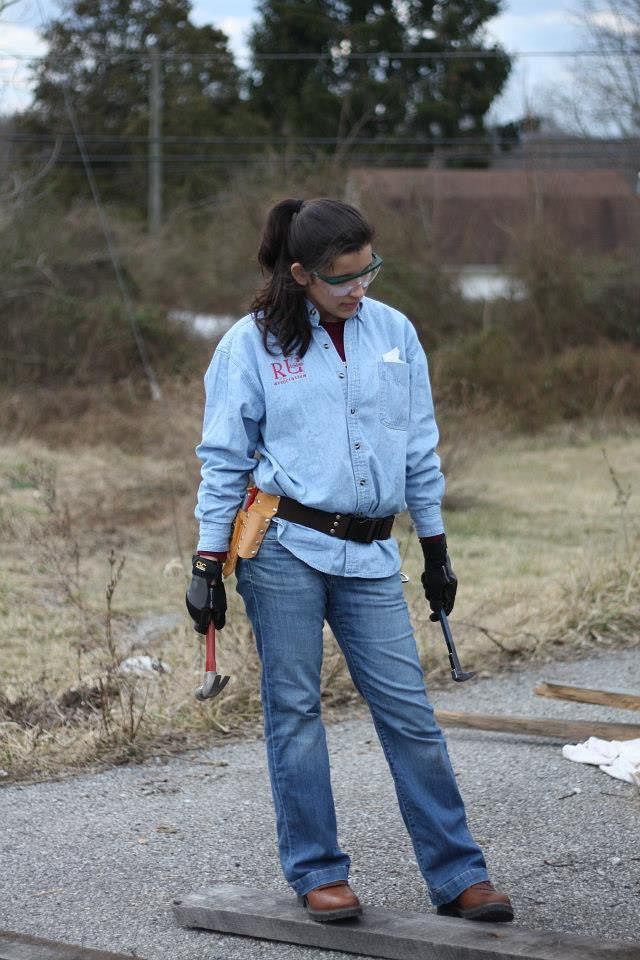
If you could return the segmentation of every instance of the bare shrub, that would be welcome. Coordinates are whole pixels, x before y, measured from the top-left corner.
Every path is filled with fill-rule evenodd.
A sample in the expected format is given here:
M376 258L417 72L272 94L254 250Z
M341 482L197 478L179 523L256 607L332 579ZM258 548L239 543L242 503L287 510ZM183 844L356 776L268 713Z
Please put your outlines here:
M583 254L573 250L549 229L537 227L524 233L517 241L509 268L515 280L523 282L526 296L516 301L505 301L497 305L493 322L509 331L529 354L547 358L565 349L592 345L602 340L640 345L640 329L637 316L637 306L640 296L640 280L637 269L638 249L619 250L617 255L608 257Z
M30 733L29 753L35 753L44 733L53 737L57 728L84 721L93 722L93 739L99 749L101 739L117 746L121 741L129 747L133 745L145 715L149 683L121 670L123 654L114 634L113 596L120 582L125 560L112 550L108 558L110 573L105 590L105 608L101 619L95 600L87 589L80 540L69 506L58 495L55 471L50 463L38 460L13 473L14 482L20 479L38 494L45 514L27 524L27 535L36 557L36 564L46 569L48 584L53 585L72 609L77 623L77 636L69 641L75 646L77 659L77 684L56 696L47 686L46 681L33 683L12 697L0 692L0 740L8 731L15 742L16 730ZM34 569L33 581L39 585L43 574Z
M529 431L542 429L552 423L565 420L635 418L640 417L640 352L629 346L604 340L588 345L570 347L546 356L533 357L508 330L495 328L460 340L438 351L433 363L434 393L444 397L449 406L454 406L457 396L466 396L472 404L491 412L495 422L504 428Z
M565 643L577 640L588 643L603 644L638 643L640 635L640 528L630 516L628 508L632 493L632 484L623 482L604 448L602 454L610 478L615 507L618 512L618 529L611 543L600 544L588 562L569 576L563 586L563 594L557 630L551 638L554 643Z

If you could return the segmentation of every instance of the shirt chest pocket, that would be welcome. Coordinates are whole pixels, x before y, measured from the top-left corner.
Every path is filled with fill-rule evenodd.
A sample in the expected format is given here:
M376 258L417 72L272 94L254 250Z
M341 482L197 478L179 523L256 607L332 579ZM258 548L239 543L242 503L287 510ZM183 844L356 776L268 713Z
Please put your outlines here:
M409 379L409 364L402 362L396 362L378 361L379 388L378 399L378 410L381 423L390 429L404 430L408 429L410 406Z

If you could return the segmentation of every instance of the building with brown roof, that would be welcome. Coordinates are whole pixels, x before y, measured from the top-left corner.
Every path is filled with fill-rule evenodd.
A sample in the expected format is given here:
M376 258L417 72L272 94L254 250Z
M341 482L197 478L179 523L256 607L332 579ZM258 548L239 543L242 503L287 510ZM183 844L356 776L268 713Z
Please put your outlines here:
M489 170L426 168L370 168L354 170L351 185L353 198L367 206L367 198L375 198L376 205L387 205L406 215L408 223L417 213L437 261L461 274L464 289L471 295L477 278L487 277L485 296L500 295L502 265L513 255L518 243L533 229L542 229L553 234L571 249L589 254L626 255L640 246L640 202L624 173L618 170L563 170L529 169ZM493 275L497 283L489 282Z

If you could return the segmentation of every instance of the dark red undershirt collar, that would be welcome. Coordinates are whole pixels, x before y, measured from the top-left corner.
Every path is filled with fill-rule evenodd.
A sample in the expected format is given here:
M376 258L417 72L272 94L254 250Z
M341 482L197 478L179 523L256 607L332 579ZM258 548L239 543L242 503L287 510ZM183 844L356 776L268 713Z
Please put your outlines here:
M344 327L345 321L341 320L333 321L321 320L320 324L326 331L343 362L346 362L346 358L344 344Z

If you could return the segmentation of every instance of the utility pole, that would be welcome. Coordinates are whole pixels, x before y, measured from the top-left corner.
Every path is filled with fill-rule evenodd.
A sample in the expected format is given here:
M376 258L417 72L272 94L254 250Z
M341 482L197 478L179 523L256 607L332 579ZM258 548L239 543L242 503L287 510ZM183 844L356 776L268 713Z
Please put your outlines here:
M161 62L160 52L155 42L150 48L149 122L148 181L148 228L151 235L159 233L162 222L162 145L161 141L162 117Z

